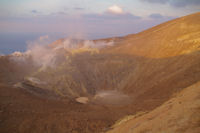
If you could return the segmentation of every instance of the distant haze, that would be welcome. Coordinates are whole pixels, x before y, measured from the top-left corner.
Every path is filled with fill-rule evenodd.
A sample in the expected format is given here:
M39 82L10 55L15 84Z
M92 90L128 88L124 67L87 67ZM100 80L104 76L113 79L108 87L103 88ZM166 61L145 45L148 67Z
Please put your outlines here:
M126 35L140 32L151 27L161 23L165 21L173 19L173 17L168 17L170 18L166 18L155 21L148 20L141 22L137 22L137 24L130 24L132 23L122 25L115 29L115 26L119 25L117 24L116 24L112 27L113 26L106 28L106 25L102 30L97 23L97 28L100 28L100 30L95 30L88 29L88 32L87 33L82 31L78 29L74 29L74 33L70 32L71 33L55 32L57 33L47 32L26 32L28 31L22 32L0 32L0 55L9 54L10 54L16 51L24 52L27 48L27 42L36 40L41 36L43 36L48 35L52 42L59 39L64 38L71 37L84 39L88 40L87 39L93 40L94 39L99 39L113 37L125 36ZM92 31L89 32L89 30L90 30ZM115 31L116 29L116 33Z
M107 38L105 37L121 36L134 33L137 33L156 25L175 18L200 11L200 2L197 0L165 0L167 1L159 0L126 0L128 1L120 0L117 1L113 0L77 0L28 0L30 1L22 0L11 1L7 0L2 0L0 3L0 54L7 54L16 51L24 51L26 48L26 41L34 40L42 36L47 35L54 40L65 37L76 36L86 39Z

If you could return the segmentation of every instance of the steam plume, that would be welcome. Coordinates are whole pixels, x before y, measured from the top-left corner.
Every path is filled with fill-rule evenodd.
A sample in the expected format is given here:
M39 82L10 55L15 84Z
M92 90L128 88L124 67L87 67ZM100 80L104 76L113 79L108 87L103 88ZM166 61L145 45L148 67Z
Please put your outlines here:
M95 49L96 51L107 46L113 46L113 41L108 42L102 41L98 41L84 40L68 38L63 41L59 42L58 44L52 45L48 36L42 36L37 39L38 40L32 41L28 41L27 44L28 44L27 51L23 53L19 52L14 52L12 55L12 59L16 61L16 62L25 61L26 59L26 57L31 57L32 61L33 59L34 64L40 67L46 68L47 67L54 67L55 63L56 59L57 60L59 52L57 51L62 50L64 50L73 53L73 54L78 52L91 51Z

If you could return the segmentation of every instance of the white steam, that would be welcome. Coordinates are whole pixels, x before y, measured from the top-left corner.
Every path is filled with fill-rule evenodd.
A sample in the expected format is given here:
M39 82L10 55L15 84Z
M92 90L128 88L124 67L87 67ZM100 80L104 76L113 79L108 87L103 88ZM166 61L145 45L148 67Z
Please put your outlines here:
M108 42L102 41L98 41L94 42L96 41L86 40L79 40L73 39L67 38L69 39L65 39L63 43L60 44L56 47L53 49L55 50L63 48L66 50L70 51L71 50L78 49L87 48L94 49L92 48L99 49L109 46L113 46L114 42L112 41Z
M99 49L109 46L113 46L114 43L112 42L114 41L108 42L101 41L97 42L92 41L86 40L88 41L84 41L84 47L91 48L95 48Z
M26 52L23 53L19 52L15 52L12 54L11 55L11 59L17 62L22 62L26 61L27 57L29 57L33 60L34 64L38 66L43 68L50 67L54 67L59 54L60 54L59 50L64 50L68 52L75 53L88 51L93 50L98 50L105 47L109 46L113 46L113 41L108 42L102 41L95 41L85 40L75 39L67 38L69 39L64 39L64 41L60 41L60 42L55 44L51 44L49 40L50 40L48 36L41 36L40 38L35 41L31 41L27 42L28 46L27 48L28 48Z
M12 60L12 61L22 64L20 63L25 63L28 56L26 53L22 53L22 52L17 51L13 53L10 55L10 60Z
M52 49L46 45L35 44L33 45L29 45L27 53L29 54L29 55L33 60L36 65L44 67L44 68L49 67L53 67L54 65L55 59L56 61L55 55L56 57L56 52Z
M37 39L38 40L32 41L28 41L27 44L27 51L25 52L18 52L18 51L11 54L10 57L11 60L16 62L19 63L24 63L29 59L31 58L33 61L34 65L35 65L46 68L48 66L52 67L54 63L55 59L55 54L54 50L49 47L48 44L50 43L49 39L50 40L48 36L42 36Z
M35 41L31 41L27 42L28 46L28 51L27 49L26 54L28 54L32 59L35 64L36 65L40 66L44 68L49 67L53 67L54 65L54 61L55 63L56 57L55 59L56 54L54 50L47 45L50 43L50 40L48 36L46 35L47 36L42 36L38 39Z
M102 91L97 91L96 95L94 96L93 101L100 104L104 104L117 105L125 105L130 103L130 99L128 95L126 95L121 92L114 90L100 90Z

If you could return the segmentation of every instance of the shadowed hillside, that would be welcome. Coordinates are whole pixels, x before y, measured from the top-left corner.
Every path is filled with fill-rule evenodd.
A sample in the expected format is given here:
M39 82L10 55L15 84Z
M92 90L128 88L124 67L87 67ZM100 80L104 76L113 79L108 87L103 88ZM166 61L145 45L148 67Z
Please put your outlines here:
M119 121L112 127L115 128L107 133L152 133L169 132L194 133L198 133L200 130L200 113L199 115L200 109L200 83L198 82L193 85L187 88L185 88L179 93L173 96L169 101L165 102L162 106L158 107L152 111L148 112L142 112L135 115L126 117L123 119Z

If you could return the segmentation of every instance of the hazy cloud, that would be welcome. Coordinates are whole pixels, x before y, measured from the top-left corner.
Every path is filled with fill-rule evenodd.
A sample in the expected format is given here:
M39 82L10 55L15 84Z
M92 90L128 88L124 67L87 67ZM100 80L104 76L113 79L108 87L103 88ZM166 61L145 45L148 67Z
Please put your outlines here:
M140 0L142 1L152 3L158 3L163 4L168 2L170 0Z
M170 16L164 16L158 13L153 13L155 14L151 14L150 13L149 18L156 20L161 19L167 21L173 19L177 18L176 17Z
M140 0L144 2L155 3L164 4L168 4L175 7L183 7L191 5L200 5L200 0Z
M107 12L115 14L123 14L124 12L122 8L120 6L116 5L114 5L110 6L107 10Z
M84 10L84 8L79 7L75 7L74 10Z
M48 16L61 16L59 15L63 16L61 15L67 15L67 13L65 12L56 12L52 13Z
M119 36L128 34L132 33L136 33L150 27L165 21L172 19L172 17L164 16L163 16L159 14L151 14L151 15L147 17L151 19L146 19L143 17L137 16L131 13L115 14L107 12L103 12L105 13L97 14L80 14L79 16L61 15L59 14L65 14L63 13L57 13L46 15L38 15L34 17L11 18L2 18L0 22L0 27L2 31L10 32L12 31L19 32L50 32L48 33L55 32L60 32L64 33L68 36L73 35L78 33L87 38L87 37L92 38L98 38L114 36Z
M171 5L178 7L184 7L188 5L200 5L200 0L176 0L172 1L172 0L170 2Z
M106 12L102 14L87 14L83 15L84 18L91 19L104 20L108 19L109 20L115 19L113 20L119 19L128 20L133 19L131 20L135 19L134 20L142 18L139 16L137 16L130 13L118 14L114 14L107 12Z
M156 19L160 19L164 17L163 15L162 17L162 15L158 13L155 13L148 16L151 18Z
M38 13L38 11L36 10L32 10L31 13Z

